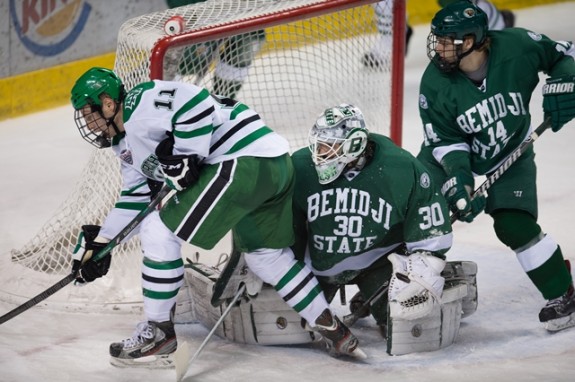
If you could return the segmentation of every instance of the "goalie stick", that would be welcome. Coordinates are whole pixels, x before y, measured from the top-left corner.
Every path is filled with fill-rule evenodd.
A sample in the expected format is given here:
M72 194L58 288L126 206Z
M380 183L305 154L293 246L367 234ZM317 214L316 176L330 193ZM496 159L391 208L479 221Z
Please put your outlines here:
M163 199L173 192L166 184L160 190L156 196L148 205L145 209L139 212L133 220L129 223L99 252L94 257L94 261L99 261L131 233L141 222L149 214L156 209ZM0 325L15 317L41 302L75 280L77 272L73 272L47 289L26 302L0 317Z
M196 360L214 334L217 329L225 319L236 303L246 290L245 284L242 284L234 296L229 302L228 305L222 314L197 350L192 357L188 359L188 345L184 341L184 346L178 348L175 355L176 365L176 381L180 382L193 362Z
M484 194L493 184L498 179L507 171L512 164L516 162L523 153L538 139L541 134L551 126L551 118L548 117L520 144L518 148L513 151L501 164L473 193L471 197L472 199ZM353 325L363 315L373 302L381 297L388 290L388 284L384 283L354 312L344 316L343 321L348 327ZM453 213L450 217L451 224L457 220L457 214ZM401 244L399 251L405 253L405 246ZM386 256L393 252L386 253Z

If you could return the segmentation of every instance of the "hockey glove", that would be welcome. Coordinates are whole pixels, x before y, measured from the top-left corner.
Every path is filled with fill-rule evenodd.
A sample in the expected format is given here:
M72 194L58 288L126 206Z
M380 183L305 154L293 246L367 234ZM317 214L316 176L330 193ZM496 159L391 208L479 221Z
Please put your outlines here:
M103 249L107 244L110 241L97 235L100 230L100 226L96 225L84 225L78 239L78 243L74 251L73 256L72 272L76 274L75 284L84 284L90 282L107 274L111 263L111 252L104 256L101 260L96 261L92 258Z
M199 177L200 166L199 165L199 157L196 155L173 155L173 148L174 142L172 134L168 134L169 136L158 144L155 153L160 163L160 167L166 183L171 188L180 191L195 183Z
M389 285L388 295L390 306L390 316L394 318L400 318L410 320L418 319L425 316L430 313L435 304L439 304L443 290L445 279L440 275L445 266L445 261L426 252L416 252L408 256L404 256L393 253L387 256L393 267L393 273Z
M545 118L551 117L551 127L554 132L558 131L567 123L575 117L575 76L572 75L559 78L548 78L543 88L543 107Z
M479 195L471 199L468 190L471 190L471 186L465 184L463 175L455 175L444 183L441 190L451 210L456 216L458 220L466 222L472 222L476 216L484 210L487 201L483 195Z

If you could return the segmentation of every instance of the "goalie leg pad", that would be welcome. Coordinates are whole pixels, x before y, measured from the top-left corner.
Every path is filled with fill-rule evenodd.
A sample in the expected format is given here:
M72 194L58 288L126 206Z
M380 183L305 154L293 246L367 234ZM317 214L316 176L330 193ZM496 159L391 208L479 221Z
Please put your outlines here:
M217 279L213 288L213 294L211 300L212 306L218 306L228 299L232 298L239 289L242 284L245 284L248 295L256 295L263 285L263 281L250 270L245 261L245 255L235 250L233 250L227 263L221 273L217 271L219 276Z
M467 288L467 293L462 302L462 318L468 317L476 311L478 306L477 273L477 263L470 261L451 261L446 263L446 265L441 275L445 278L445 286L446 288L458 285L465 285Z
M242 299L239 305L234 306L226 318L214 333L222 338L241 343L265 345L287 345L309 343L313 341L313 334L304 330L301 326L301 318L278 294L270 285L264 283L262 288L256 296ZM186 266L185 273L186 283L190 289L189 293L181 293L180 305L188 307L188 313L179 319L185 322L199 322L207 328L212 328L227 307L225 299L219 306L212 306L210 297L216 283L220 279L219 270L199 263L195 263ZM192 300L187 303L186 299Z
M434 351L451 345L455 340L458 335L462 313L462 302L467 293L467 285L459 285L449 286L444 289L440 304L434 304L430 313L424 317L413 320L406 320L389 316L387 328L387 352L391 355L400 355L418 352Z

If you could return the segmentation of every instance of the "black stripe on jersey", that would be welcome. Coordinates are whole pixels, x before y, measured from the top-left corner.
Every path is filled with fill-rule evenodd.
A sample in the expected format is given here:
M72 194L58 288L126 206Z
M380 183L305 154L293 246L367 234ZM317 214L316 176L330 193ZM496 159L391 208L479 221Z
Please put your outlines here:
M288 301L292 298L308 284L314 277L313 273L311 271L304 279L304 280L295 287L291 292L287 294L283 297L284 301Z
M187 120L175 123L175 125L179 125L192 124L197 122L214 113L216 111L215 110L214 106L210 106L209 108Z
M228 139L236 133L242 128L248 124L261 119L259 115L256 114L252 116L243 120L237 124L227 132L216 142L210 147L210 155L228 140Z
M197 202L196 206L184 222L180 229L175 232L177 236L186 241L187 241L198 225L204 216L219 199L222 193L225 192L228 183L231 178L231 175L236 164L236 159L222 162L214 181L205 192L203 197Z
M153 277L148 275L144 273L142 273L142 279L146 281L158 284L170 284L179 282L184 278L183 274L177 277L169 278L163 278Z

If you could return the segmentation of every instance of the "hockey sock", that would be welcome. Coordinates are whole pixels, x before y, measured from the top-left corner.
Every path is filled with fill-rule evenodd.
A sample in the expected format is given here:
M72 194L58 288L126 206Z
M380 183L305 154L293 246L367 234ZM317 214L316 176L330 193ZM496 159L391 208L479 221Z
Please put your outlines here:
M532 215L526 212L518 210L497 210L492 215L494 219L494 229L499 239L516 253L518 260L530 279L542 294L544 298L549 300L563 295L572 283L572 278L565 264L561 249L550 235L544 234Z

